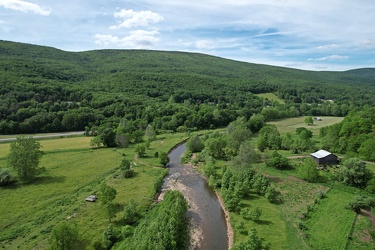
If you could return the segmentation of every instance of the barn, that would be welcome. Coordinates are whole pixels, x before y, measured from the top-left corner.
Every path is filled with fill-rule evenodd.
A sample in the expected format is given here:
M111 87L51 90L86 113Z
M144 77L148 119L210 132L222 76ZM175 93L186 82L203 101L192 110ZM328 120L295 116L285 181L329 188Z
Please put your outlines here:
M338 157L335 155L325 150L320 150L316 152L311 154L311 156L315 162L319 165L328 165L337 164L338 160Z

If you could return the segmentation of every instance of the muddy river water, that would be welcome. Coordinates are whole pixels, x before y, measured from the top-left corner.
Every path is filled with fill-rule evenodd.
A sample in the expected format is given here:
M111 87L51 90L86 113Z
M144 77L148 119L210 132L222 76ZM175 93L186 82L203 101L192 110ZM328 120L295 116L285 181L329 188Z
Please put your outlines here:
M191 166L181 164L181 157L186 149L186 144L181 144L169 153L170 160L169 167L169 172L164 181L161 198L166 190L177 190L181 192L188 201L190 207L187 213L191 225L191 236L190 249L213 250L228 250L228 242L227 227L224 213L220 205L218 198L213 190L208 186L205 178L194 170Z

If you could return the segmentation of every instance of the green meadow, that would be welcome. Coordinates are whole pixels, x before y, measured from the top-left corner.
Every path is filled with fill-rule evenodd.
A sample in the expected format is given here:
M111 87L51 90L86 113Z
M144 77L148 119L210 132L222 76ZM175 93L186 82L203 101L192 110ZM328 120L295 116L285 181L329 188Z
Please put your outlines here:
M91 137L77 137L41 140L42 149L45 153L40 164L45 167L47 172L32 183L26 184L16 184L9 187L0 189L0 244L7 249L45 249L48 245L48 238L52 229L61 222L68 219L77 224L84 240L84 246L90 249L93 243L101 240L109 222L104 209L99 202L90 203L85 201L86 196L97 193L99 184L104 181L117 189L117 195L115 201L122 207L133 199L145 212L153 201L155 193L153 187L156 177L166 174L166 169L162 168L157 158L153 157L155 151L168 151L176 144L188 136L184 134L171 134L162 136L151 143L150 148L146 152L146 157L140 160L134 157L134 146L125 149L111 148L104 148L92 149L89 145ZM135 168L136 176L128 179L123 178L118 171L120 163L124 156L138 164ZM9 150L9 143L2 143L0 147L0 167L6 167L6 156ZM113 220L115 224L121 222L122 213L120 211Z
M280 170L266 167L264 162L254 163L253 168L271 179L273 185L278 193L277 202L271 203L263 197L252 194L250 198L241 200L241 208L247 207L251 210L257 207L263 210L259 223L244 218L236 212L230 212L231 224L234 231L234 243L240 242L245 239L246 235L241 233L236 227L239 223L244 223L246 229L256 228L259 235L264 241L271 243L271 249L328 249L332 250L351 249L373 249L374 239L371 234L375 236L375 227L366 216L358 216L351 210L346 207L349 203L360 191L350 188L338 183L332 185L330 179L334 173L321 172L322 177L318 183L311 183L301 180L297 169L304 159L289 159L295 168ZM314 132L314 140L319 141L319 129L342 121L342 117L321 117L323 121L314 121L314 126L307 126L304 122L304 117L297 117L268 123L274 124L283 135L288 132L295 133L297 127L306 127ZM279 150L279 153L285 156L305 156L311 153L293 154L288 151ZM217 174L220 178L222 166L229 166L228 162L217 161ZM258 136L256 133L251 140L251 144L256 147ZM367 163L368 168L374 172L375 164ZM264 157L271 154L272 150L266 150L262 155ZM326 194L323 198L319 194Z
M312 131L314 135L319 135L319 129L327 126L341 122L344 118L344 117L322 116L319 117L323 120L319 121L314 120L314 121L313 125L307 125L304 121L305 117L307 116L303 116L301 117L297 117L285 119L283 119L276 121L269 122L266 124L271 124L275 125L278 129L280 133L285 133L289 132L294 133L298 127L304 127Z
M285 104L285 101L277 96L273 93L260 93L262 94L258 94L256 95L265 99L267 99L271 101L276 101L281 104Z

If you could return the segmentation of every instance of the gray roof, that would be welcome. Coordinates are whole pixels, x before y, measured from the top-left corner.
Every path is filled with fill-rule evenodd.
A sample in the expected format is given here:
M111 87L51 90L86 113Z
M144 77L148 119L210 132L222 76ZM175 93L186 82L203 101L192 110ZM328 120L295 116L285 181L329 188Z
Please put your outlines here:
M327 156L332 154L331 153L325 150L320 150L316 152L311 154L311 156L315 157L316 158L320 158L318 159L323 158Z

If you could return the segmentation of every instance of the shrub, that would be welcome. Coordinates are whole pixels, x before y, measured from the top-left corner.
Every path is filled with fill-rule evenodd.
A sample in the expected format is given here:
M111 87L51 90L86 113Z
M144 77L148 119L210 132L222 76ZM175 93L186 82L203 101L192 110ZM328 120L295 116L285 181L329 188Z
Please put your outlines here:
M5 186L11 184L14 180L14 179L12 175L10 170L8 169L0 169L0 186Z

